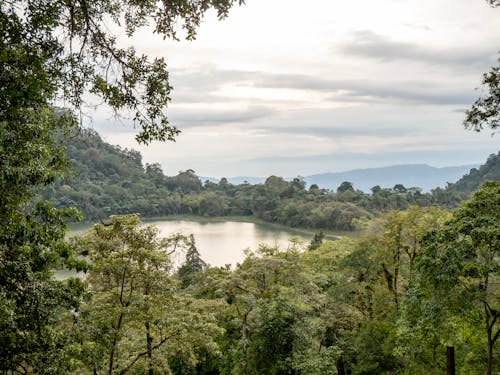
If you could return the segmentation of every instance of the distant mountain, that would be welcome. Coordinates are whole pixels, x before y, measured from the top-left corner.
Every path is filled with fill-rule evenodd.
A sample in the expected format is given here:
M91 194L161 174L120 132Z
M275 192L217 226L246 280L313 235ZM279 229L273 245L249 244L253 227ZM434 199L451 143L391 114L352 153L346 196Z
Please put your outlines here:
M408 165L400 165L385 167L365 169L359 169L343 172L318 174L305 177L307 184L316 184L320 187L335 190L344 181L351 182L355 188L367 192L374 186L378 185L383 188L391 188L397 184L402 184L406 187L419 187L424 191L429 191L434 188L439 187L444 187L449 183L456 181L465 174L472 168L477 167L477 165L472 165L438 168L423 164L412 164Z
M358 169L342 172L325 173L306 176L304 179L308 186L316 184L321 188L336 190L339 185L345 181L351 182L355 188L369 193L372 187L378 185L383 188L391 188L397 184L402 184L406 187L418 187L425 191L429 191L437 187L445 187L449 183L455 182L478 165L472 165L438 168L423 164L411 164L365 169ZM251 184L260 184L265 182L266 177L246 177L241 176L227 178L228 182L235 185L244 183L245 181ZM208 180L212 182L217 183L220 179L207 177L201 177L202 181ZM286 178L286 180L292 180L292 178Z

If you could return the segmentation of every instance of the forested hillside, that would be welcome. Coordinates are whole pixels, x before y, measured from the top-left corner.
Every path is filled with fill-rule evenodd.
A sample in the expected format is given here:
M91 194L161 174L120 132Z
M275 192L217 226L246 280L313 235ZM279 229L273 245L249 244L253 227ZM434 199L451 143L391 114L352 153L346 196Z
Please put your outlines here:
M336 191L325 190L314 184L307 188L303 179L298 178L288 181L276 176L269 176L264 183L252 185L247 183L232 185L224 178L217 183L206 181L202 183L193 170L182 171L175 176L165 176L159 164L147 164L143 166L140 152L112 146L103 141L95 131L83 129L80 135L63 139L67 157L73 165L72 173L42 193L44 198L54 201L58 207L77 206L88 220L102 219L114 214L138 213L146 217L172 215L229 216L247 216L295 227L303 227L315 229L328 229L349 230L354 228L353 219L367 218L391 209L404 209L413 204L422 206L441 205L452 208L457 207L460 201L469 197L472 191L483 181L490 179L498 179L500 167L500 155L491 155L486 164L478 169L474 169L455 184L451 184L445 189L438 188L429 193L423 193L419 187L406 187L398 183L392 188L371 187L371 194L364 193L349 182L343 182Z
M485 164L477 168L471 169L469 173L464 176L456 182L448 185L447 190L450 192L460 192L468 194L478 189L481 184L485 181L500 181L500 151L496 155L494 154L490 155Z

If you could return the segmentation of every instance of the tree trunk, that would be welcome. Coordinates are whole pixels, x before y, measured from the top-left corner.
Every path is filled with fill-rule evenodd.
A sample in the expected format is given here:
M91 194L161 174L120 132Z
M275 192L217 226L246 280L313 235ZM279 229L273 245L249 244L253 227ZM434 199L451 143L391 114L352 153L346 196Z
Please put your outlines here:
M243 375L247 375L247 365L248 367L247 358L247 352L249 344L248 331L247 321L247 317L250 312L250 310L243 315L242 328L242 349L243 353L242 370Z
M345 371L345 367L344 362L342 357L340 357L336 362L337 371L338 375L346 375Z
M114 338L110 354L109 365L109 369L108 374L111 375L113 374L114 358L116 348L118 340L118 332L120 331L123 318L123 312L121 312L118 320Z
M447 375L455 375L455 362L454 347L452 346L447 346Z
M150 332L150 326L149 322L146 322L146 337L148 364L148 375L154 375L154 372L152 360L152 345L153 339Z
M496 322L499 316L498 310L492 310L487 303L484 303L486 318L487 339L488 345L487 368L487 375L493 375L493 352L494 346L496 341L500 335L500 329L493 335L493 330Z

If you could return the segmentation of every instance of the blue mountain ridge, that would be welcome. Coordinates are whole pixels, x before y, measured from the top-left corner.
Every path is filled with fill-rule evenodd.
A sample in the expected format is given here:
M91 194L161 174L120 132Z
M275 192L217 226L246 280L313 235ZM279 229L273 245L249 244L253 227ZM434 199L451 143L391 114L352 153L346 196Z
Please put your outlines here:
M398 165L374 168L358 169L340 172L333 172L309 175L303 177L308 186L316 184L321 188L336 190L339 185L344 181L348 181L352 183L355 189L359 189L365 192L369 192L372 187L378 185L383 188L391 188L397 184L402 184L406 187L420 187L424 192L439 187L444 187L449 183L455 182L470 171L470 169L478 167L478 164L471 165L444 167L434 167L424 164L405 164L403 165ZM243 184L245 181L251 184L265 183L266 177L237 176L227 178L228 182L232 184ZM218 182L219 178L203 177L199 177L203 181L208 180L212 182ZM293 178L284 178L290 180Z

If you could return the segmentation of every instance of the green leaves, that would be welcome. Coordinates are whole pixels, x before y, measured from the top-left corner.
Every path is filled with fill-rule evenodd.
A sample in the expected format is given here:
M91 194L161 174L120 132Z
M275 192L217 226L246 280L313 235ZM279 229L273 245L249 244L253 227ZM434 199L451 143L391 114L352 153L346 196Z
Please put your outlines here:
M174 140L180 131L169 123L165 111L170 100L170 87L167 66L164 60L137 54L134 48L124 48L118 45L116 38L110 31L110 21L116 29L124 31L130 37L140 27L153 26L155 32L167 38L178 39L178 31L183 30L186 39L194 39L202 18L209 9L215 9L220 19L225 18L236 0L212 1L196 1L190 0L154 2L149 0L131 1L96 0L62 1L29 0L23 1L2 2L0 9L0 62L2 74L0 78L0 98L5 105L0 105L0 120L2 111L9 107L26 109L33 108L32 102L41 105L62 99L76 114L82 108L84 92L89 91L100 96L116 114L133 113L133 120L140 131L136 138L138 142L147 144L153 141Z
M428 235L424 240L424 252L418 263L419 281L415 286L419 297L415 306L418 312L418 302L424 307L432 303L439 305L439 309L434 309L432 314L443 323L439 326L426 324L422 329L434 328L443 338L446 331L455 331L449 337L459 345L465 332L487 348L487 354L482 362L487 364L487 373L492 374L496 340L498 336L498 318L500 290L498 283L500 276L500 182L495 182L487 182L476 192L471 200L467 201L453 215L443 228Z
M86 236L81 246L89 253L92 265L88 278L92 298L83 306L76 327L76 341L82 343L74 348L76 356L87 368L89 372L107 369L114 374L134 372L146 373L150 371L168 373L169 361L178 356L193 366L197 361L197 352L214 353L217 348L212 338L221 331L215 324L215 316L210 310L217 306L214 302L198 300L179 292L177 281L171 274L171 264L168 253L171 243L179 243L179 238L160 239L156 227L142 225L137 215L112 216L108 222L96 225Z
M500 125L500 66L492 67L491 71L483 75L482 84L488 92L488 95L478 98L474 103L470 109L466 111L466 117L463 123L466 129L473 130L477 132L481 131L484 127L488 127L494 132ZM491 4L497 6L498 2L491 1Z
M64 365L66 352L59 349L67 343L69 337L64 335L61 327L70 315L71 310L77 309L84 290L82 283L78 278L59 282L53 278L53 269L64 268L73 268L78 261L74 256L73 247L64 241L66 222L79 217L75 209L57 210L47 203L39 203L27 214L13 213L3 218L0 230L0 315L6 318L0 323L0 369L13 371L21 367L30 367L39 369L39 373L66 373ZM44 367L44 363L50 363L50 366Z

